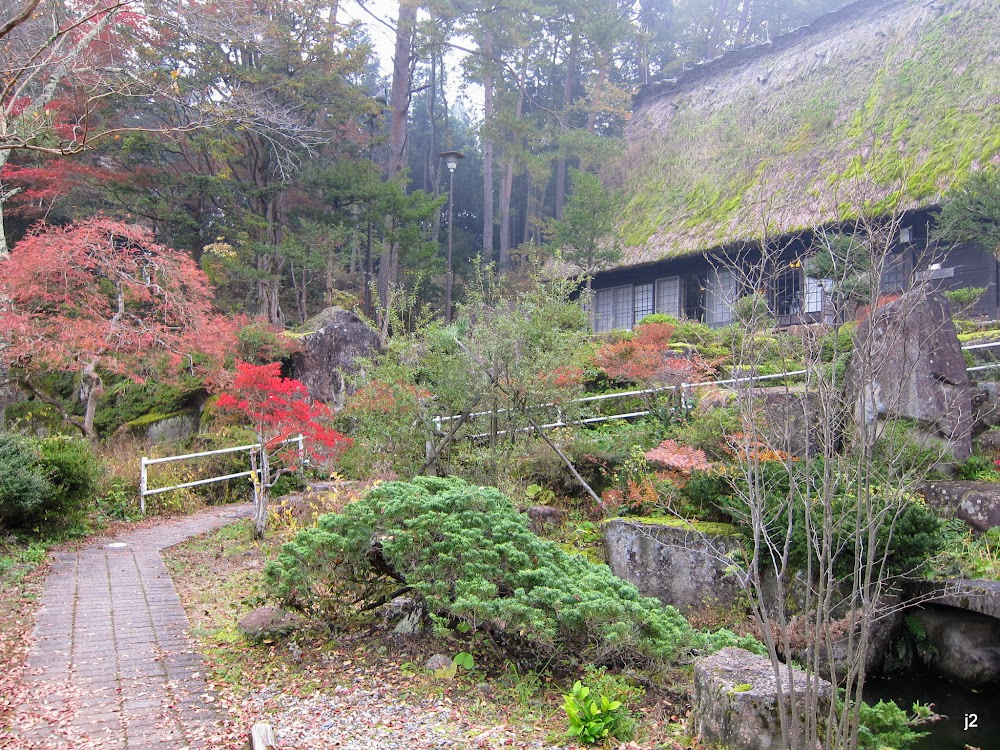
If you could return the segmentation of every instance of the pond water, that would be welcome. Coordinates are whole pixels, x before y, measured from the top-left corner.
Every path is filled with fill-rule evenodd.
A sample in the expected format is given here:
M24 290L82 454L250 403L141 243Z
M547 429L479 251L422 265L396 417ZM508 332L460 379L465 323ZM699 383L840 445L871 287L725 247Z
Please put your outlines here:
M889 678L873 678L866 681L864 696L866 702L873 703L879 700L893 700L902 708L908 711L914 701L934 704L937 713L946 715L948 718L926 727L930 734L914 746L914 750L963 750L967 746L984 750L997 750L1000 746L1000 686L979 690L958 686L934 675L908 674Z

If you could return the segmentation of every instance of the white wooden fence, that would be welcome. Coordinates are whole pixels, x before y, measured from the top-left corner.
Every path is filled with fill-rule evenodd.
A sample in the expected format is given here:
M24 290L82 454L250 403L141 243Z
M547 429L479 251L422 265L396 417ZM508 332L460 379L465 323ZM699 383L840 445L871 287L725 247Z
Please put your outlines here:
M145 497L160 493L243 477L248 477L252 474L250 470L153 489L148 488L148 467L157 464L222 454L258 450L262 447L257 443L230 448L152 459L142 456L140 464L140 511L145 512ZM733 385L741 383L793 378L806 374L808 370L797 370L778 374L758 375L699 383L685 383L651 389L635 390L577 398L566 403L577 404L679 391L682 403L687 403L689 393L695 388L716 385ZM549 429L573 425L584 425L650 415L650 410L637 411L564 421L558 404L548 403L530 407L535 409L552 408L557 409L557 421L540 425L538 429ZM478 417L493 416L508 413L509 409L477 412L464 416L466 420ZM442 431L443 423L464 418L460 415L434 417L433 421L438 432ZM962 350L967 351L1000 347L1000 342L962 346ZM967 368L969 373L1000 367L999 362ZM300 454L304 454L304 437L300 435L284 443L297 443ZM513 431L507 430L497 431L497 435L532 431L535 427L525 427ZM466 436L470 439L481 439L489 437L491 432Z
M650 389L634 390L579 398L568 400L566 404L580 404L606 400L680 391L681 404L688 404L688 394L697 387L733 385L742 383L789 379L808 374L809 370L798 370L767 375L756 375L697 383L684 383ZM549 429L573 425L581 425L648 416L650 411L646 410L576 419L566 422L562 419L560 404L546 403L530 407L534 409L553 408L557 410L557 421L539 425L537 429ZM518 432L530 432L536 428L530 426L514 430L501 430L494 433L486 433L467 435L467 439L484 439L493 434L498 436ZM491 411L476 412L465 416L465 420L487 416L497 416L511 412L508 408ZM973 344L960 347L964 351L968 351L1000 347L1000 342ZM439 433L444 423L462 418L461 414L451 416L437 416L432 419ZM1000 368L1000 361L994 363L966 368L969 373L973 372Z
M146 508L145 497L175 490L188 488L231 479L251 476L253 470L248 470L216 477L202 479L165 487L150 489L148 485L148 467L152 465L170 462L186 460L214 455L242 452L249 452L262 449L260 443L234 447L159 458L141 457L140 466L140 511L144 514ZM282 444L297 443L300 456L304 456L304 437L301 433L297 437L286 440Z

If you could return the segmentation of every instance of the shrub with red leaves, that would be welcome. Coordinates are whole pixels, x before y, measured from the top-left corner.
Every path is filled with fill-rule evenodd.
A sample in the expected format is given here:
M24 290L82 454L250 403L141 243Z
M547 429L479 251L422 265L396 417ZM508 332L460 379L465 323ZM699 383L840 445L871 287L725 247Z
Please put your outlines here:
M704 451L680 444L673 440L664 440L658 446L643 454L650 463L687 474L694 470L707 470L712 468L712 464L708 461Z

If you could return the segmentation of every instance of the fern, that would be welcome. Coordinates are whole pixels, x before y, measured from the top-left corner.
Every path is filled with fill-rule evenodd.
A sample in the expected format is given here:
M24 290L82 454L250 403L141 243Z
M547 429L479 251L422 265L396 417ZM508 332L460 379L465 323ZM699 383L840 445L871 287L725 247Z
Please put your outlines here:
M903 623L909 633L919 642L926 641L927 637L926 629L921 621L915 616L908 614L903 614Z

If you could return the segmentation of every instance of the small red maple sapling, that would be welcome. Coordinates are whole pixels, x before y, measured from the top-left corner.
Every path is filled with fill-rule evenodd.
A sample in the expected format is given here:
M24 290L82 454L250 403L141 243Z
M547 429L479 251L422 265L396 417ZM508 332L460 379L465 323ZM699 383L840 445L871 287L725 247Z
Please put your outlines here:
M352 440L323 423L330 416L326 404L310 401L306 387L300 381L281 377L281 363L261 365L239 363L231 391L220 396L217 405L221 410L236 413L247 420L255 433L260 449L251 452L251 478L254 486L255 532L258 538L264 535L270 490L281 476L295 470L301 456L297 447L288 443L300 434L304 437L303 452L313 459L321 460L334 456L350 446Z

